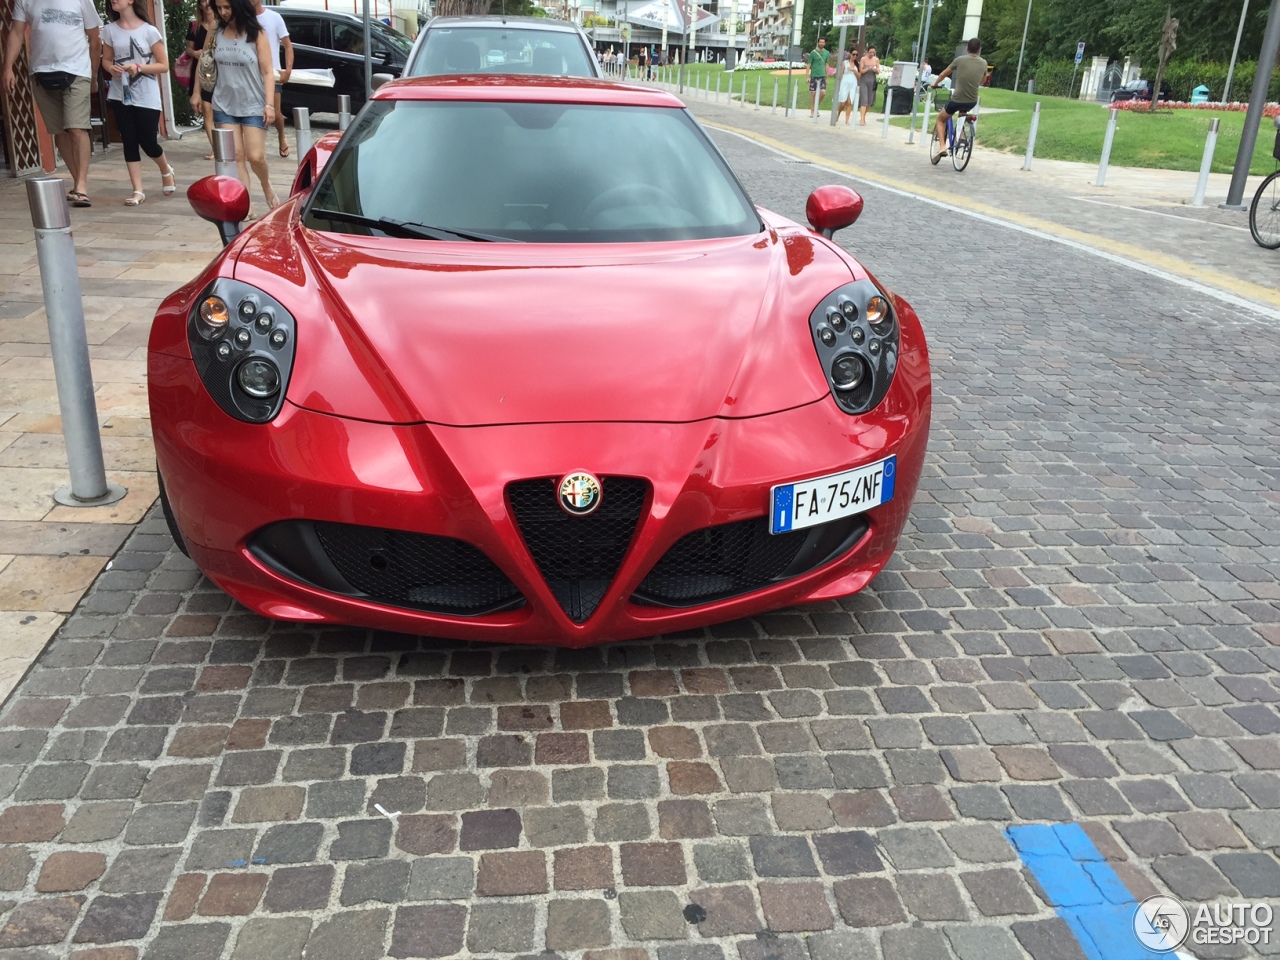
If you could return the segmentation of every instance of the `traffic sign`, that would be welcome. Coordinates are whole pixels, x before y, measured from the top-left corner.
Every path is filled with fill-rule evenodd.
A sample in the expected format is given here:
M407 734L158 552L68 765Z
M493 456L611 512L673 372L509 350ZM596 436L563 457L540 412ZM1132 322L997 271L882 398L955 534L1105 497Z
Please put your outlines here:
M1078 42L1075 58L1075 64L1079 65L1082 61L1085 49L1085 41Z

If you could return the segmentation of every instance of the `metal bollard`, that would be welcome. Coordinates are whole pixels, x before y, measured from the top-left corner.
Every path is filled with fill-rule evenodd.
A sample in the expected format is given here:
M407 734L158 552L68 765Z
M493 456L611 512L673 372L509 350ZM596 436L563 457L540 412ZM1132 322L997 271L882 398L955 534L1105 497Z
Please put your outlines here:
M757 85L755 101L755 109L760 110L761 91L762 83L762 77L757 77Z
M55 502L70 506L94 506L113 503L125 497L125 488L107 482L99 432L82 299L64 183L60 178L31 178L26 183L48 326L50 345L71 483L54 491Z
M293 110L296 144L297 161L300 165L312 146L312 135L310 123L309 109L304 107L298 107Z
M715 94L715 100L718 102L720 98L721 88L721 83L723 74L717 74L717 80Z
M234 134L233 129L215 129L213 133L214 171L216 175L234 177L238 176Z
M799 84L798 82L793 85L791 93L790 110L790 116L794 117L796 114L799 88Z
M773 89L773 96L771 112L776 114L777 102L779 83L776 77L775 79Z
M747 76L744 70L742 82L741 105L745 108L748 102L747 89Z
M1203 206L1206 192L1208 179L1216 146L1220 122L1218 118L1212 118L1210 123L1200 171L1191 206Z
M882 138L887 139L889 135L891 111L893 95L892 88L886 87L885 93L884 114L884 119L882 133Z
M1109 111L1109 117L1104 139L1103 150L1097 177L1095 182L1097 186L1104 186L1117 122L1118 111L1113 106Z
M351 100L349 95L338 95L338 130L343 131L348 129L352 120L351 111Z
M1028 171L1031 170L1035 144L1040 116L1041 103L1038 100L1034 105L1030 128L1027 148L1024 163L1021 169Z

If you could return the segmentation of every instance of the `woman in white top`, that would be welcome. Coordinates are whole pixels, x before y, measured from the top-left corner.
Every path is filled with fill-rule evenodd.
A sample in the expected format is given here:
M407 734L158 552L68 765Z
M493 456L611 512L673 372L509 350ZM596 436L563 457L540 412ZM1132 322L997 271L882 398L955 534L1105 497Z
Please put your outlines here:
M102 67L111 78L108 97L121 134L126 164L133 191L124 205L136 207L147 199L143 189L140 152L145 152L156 164L162 176L162 191L167 197L176 191L175 175L158 141L158 129L161 107L159 80L168 70L167 53L162 35L147 19L135 0L110 0L109 19L102 36Z
M849 126L854 110L854 92L859 80L857 48L852 48L844 57L844 69L840 79L838 94L837 120L841 114L845 114L845 124Z

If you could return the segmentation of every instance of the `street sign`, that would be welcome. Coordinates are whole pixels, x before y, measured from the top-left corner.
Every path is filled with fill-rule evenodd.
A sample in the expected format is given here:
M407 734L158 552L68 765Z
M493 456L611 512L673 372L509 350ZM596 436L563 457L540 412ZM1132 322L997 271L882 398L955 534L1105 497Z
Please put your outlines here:
M865 24L867 0L833 0L833 26L861 26Z
M1085 41L1078 42L1075 58L1075 64L1079 65L1082 61L1085 49Z

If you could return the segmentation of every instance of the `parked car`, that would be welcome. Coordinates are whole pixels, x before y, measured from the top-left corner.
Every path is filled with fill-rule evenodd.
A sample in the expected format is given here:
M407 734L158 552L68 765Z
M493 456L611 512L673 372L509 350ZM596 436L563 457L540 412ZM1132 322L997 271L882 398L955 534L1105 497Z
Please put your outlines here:
M291 118L293 107L305 107L314 112L337 113L337 96L345 94L351 97L353 114L365 103L364 24L362 18L349 13L284 6L273 7L284 18L294 49L294 69L332 69L335 83L332 89L295 81L284 84L282 88L282 108L287 118ZM377 20L370 24L373 71L398 77L402 72L413 44L409 39Z
M1128 82L1114 91L1111 96L1111 102L1130 100L1134 99L1151 100L1151 82L1142 78ZM1171 87L1167 81L1162 80L1160 90L1160 100L1169 100L1171 96Z
M398 80L382 86L349 131L324 135L304 159L292 198L238 235L249 194L235 177L208 177L190 187L197 213L219 224L229 245L204 271L161 304L149 338L148 385L163 508L174 539L214 582L254 612L281 620L345 623L427 636L581 646L677 631L861 591L895 551L921 475L930 418L931 375L923 329L912 308L830 238L859 217L863 200L847 186L821 186L806 201L811 229L754 206L712 141L674 95L595 79L455 76ZM628 140L664 145L658 150L617 151Z
M602 77L602 70L583 30L572 22L547 18L486 16L444 16L431 19L422 30L411 52L404 76L427 76L451 74L532 74L577 77Z

